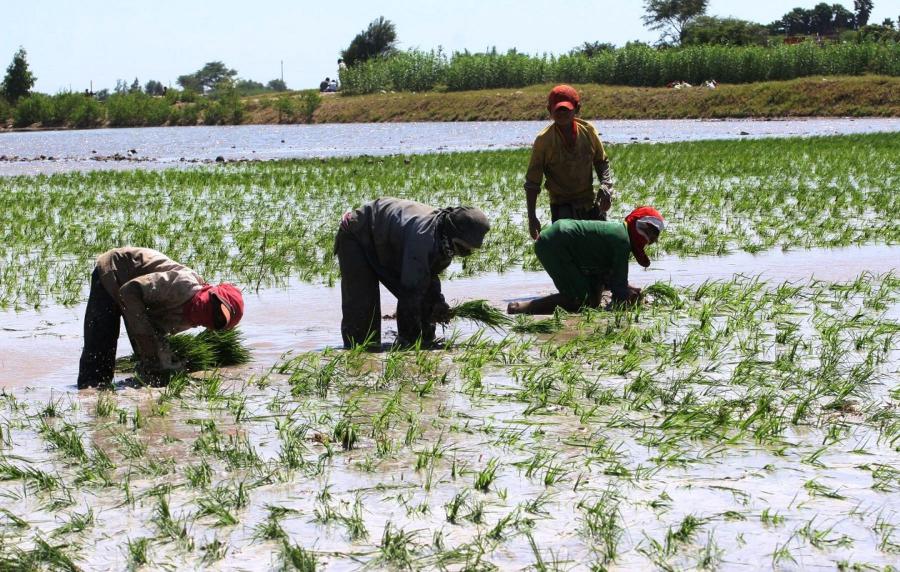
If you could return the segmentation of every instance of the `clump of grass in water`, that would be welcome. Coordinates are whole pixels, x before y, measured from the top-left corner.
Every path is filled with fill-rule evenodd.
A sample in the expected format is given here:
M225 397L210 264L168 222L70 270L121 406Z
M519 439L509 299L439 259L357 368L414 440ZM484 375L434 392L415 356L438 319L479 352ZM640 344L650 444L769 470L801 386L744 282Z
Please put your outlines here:
M567 313L563 310L557 307L552 317L543 319L535 319L523 314L518 315L511 330L517 333L550 334L557 332L564 326L563 319Z
M207 329L198 334L181 334L170 336L167 340L175 356L185 362L187 371L203 371L226 366L241 365L250 361L251 357L250 351L244 344L243 336L237 329L227 330L211 330ZM134 354L117 360L116 369L121 372L127 372L134 371L135 363Z
M298 545L291 545L287 539L283 539L282 546L282 550L283 570L296 570L300 572L315 572L318 566L316 555L312 552Z
M670 284L658 281L646 287L641 292L643 296L652 298L653 301L673 306L675 309L683 307L683 302L677 290Z
M479 299L465 302L451 308L449 312L451 319L465 319L479 323L496 330L507 327L513 324L513 320L500 310L492 306L485 299Z

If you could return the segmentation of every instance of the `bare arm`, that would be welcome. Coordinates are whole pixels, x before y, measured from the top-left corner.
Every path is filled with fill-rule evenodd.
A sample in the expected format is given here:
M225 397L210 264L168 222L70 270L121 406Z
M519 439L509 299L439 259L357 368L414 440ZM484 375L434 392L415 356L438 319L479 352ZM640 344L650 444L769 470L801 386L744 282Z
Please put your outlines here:
M536 208L537 198L540 192L539 186L537 189L529 188L526 189L527 216L528 216L529 230L531 236L535 241L539 238L541 230L541 224L536 215Z

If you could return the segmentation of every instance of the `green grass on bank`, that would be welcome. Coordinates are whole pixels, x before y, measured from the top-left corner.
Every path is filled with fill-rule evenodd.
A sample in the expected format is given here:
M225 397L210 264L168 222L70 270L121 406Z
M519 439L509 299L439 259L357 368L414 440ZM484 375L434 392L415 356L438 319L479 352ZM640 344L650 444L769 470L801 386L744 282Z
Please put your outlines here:
M239 124L268 124L508 120L546 120L546 96L552 84L523 87L449 92L390 92L367 95L320 94L311 90L231 99L226 101L198 98L188 103L177 98L154 98L141 94L125 94L111 107L76 94L31 97L20 110L0 109L0 126L52 129L72 128ZM834 117L900 117L900 77L876 76L817 76L802 79L744 84L721 84L714 90L698 87L683 89L576 84L583 97L582 116L591 119L617 119Z
M466 260L463 273L498 272L518 267L538 268L523 221L525 202L522 184L530 150L514 150L374 158L363 157L232 164L216 168L188 170L73 173L48 176L0 178L0 226L6 234L0 248L0 308L36 307L52 301L71 304L79 302L95 256L110 248L128 244L156 248L197 269L206 279L226 278L251 288L283 284L288 278L333 283L338 268L331 254L336 223L345 210L382 195L400 196L439 206L467 204L483 208L494 225L483 250ZM673 225L655 249L675 256L720 255L735 250L758 252L771 249L900 242L896 213L900 210L900 137L894 134L766 140L711 141L660 145L610 145L609 150L618 192L611 214L621 218L636 204L653 204ZM540 212L546 222L546 196L540 196Z
M685 89L651 88L581 84L575 85L583 97L582 116L587 118L610 119L733 118L751 117L861 116L900 117L900 77L865 76L860 77L819 77L736 85L721 85L713 90L701 87ZM315 122L449 121L499 120L538 120L547 118L546 97L552 85L548 84L516 89L494 89L462 92L386 93L361 96L326 97L314 116Z

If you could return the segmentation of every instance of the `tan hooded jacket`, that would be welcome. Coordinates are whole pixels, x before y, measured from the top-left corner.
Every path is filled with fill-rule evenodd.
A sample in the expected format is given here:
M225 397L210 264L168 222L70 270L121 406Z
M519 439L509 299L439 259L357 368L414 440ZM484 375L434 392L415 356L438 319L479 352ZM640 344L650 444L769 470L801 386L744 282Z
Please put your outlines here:
M170 259L154 249L134 247L122 247L105 252L97 258L100 282L118 304L125 320L127 331L135 351L145 366L151 369L172 369L174 358L165 340L165 335L177 333L194 327L184 316L183 307L202 287L205 281L191 269Z

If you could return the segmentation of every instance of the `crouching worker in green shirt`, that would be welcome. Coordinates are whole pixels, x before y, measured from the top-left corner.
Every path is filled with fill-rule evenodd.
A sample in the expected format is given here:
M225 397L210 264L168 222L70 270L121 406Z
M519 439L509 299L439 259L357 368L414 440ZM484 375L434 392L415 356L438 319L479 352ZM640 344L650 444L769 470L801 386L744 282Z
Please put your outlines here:
M507 311L511 314L550 314L558 306L568 311L578 311L582 306L599 307L603 290L610 289L613 304L633 303L639 301L640 289L628 285L628 261L632 254L641 266L646 267L651 263L645 252L646 245L655 243L666 225L660 213L651 207L644 206L636 209L627 216L624 222L612 221L559 220L543 230L535 244L536 255L553 281L559 293L528 301L510 303Z

